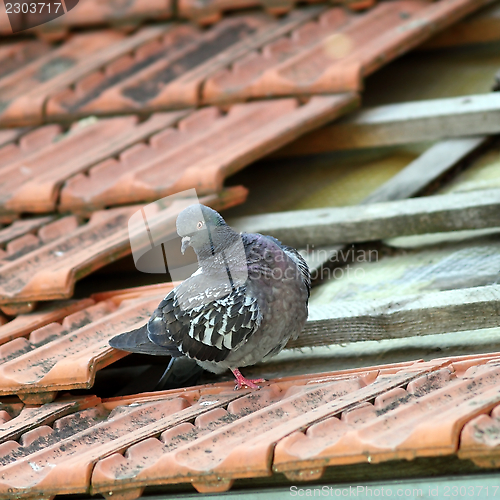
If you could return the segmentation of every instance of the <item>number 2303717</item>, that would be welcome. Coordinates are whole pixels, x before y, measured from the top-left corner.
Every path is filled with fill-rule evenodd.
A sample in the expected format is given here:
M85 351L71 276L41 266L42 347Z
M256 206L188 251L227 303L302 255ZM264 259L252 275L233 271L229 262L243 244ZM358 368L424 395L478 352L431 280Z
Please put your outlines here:
M21 3L5 3L6 11L7 14L32 13L51 13L51 6L54 13L58 13L58 12L62 5L61 3L44 3L30 2L32 3L25 2Z

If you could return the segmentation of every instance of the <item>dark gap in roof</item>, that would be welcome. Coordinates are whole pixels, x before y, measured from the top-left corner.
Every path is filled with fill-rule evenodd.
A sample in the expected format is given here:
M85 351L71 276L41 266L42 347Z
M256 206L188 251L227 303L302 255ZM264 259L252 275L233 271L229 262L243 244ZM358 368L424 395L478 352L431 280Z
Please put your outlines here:
M103 267L86 277L76 282L73 298L84 298L94 293L118 289L161 283L166 283L171 281L170 274L143 273L136 269L132 255L129 255Z
M456 97L464 95L486 93L490 92L494 81L495 74L500 66L500 42L491 42L467 47L462 46L439 49L428 51L410 52L393 61L366 78L363 94L363 106L368 107L394 103L432 99Z

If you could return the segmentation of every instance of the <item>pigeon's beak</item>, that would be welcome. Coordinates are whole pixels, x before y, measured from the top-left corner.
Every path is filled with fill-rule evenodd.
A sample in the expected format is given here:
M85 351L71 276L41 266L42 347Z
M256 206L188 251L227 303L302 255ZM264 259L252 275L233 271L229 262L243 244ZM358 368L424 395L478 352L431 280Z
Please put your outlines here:
M182 254L184 254L186 250L190 245L190 237L188 236L186 236L182 238L181 243L181 250Z

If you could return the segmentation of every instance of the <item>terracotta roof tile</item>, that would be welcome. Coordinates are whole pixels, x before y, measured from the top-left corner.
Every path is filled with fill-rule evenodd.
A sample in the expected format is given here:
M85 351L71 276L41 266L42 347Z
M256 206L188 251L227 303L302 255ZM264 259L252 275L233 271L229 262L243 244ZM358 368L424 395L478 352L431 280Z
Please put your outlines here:
M457 450L462 426L467 421L479 414L487 412L500 401L496 388L500 371L498 367L490 367L488 371L474 377L462 379L457 378L446 368L423 377L408 385L406 390L400 389L376 399L374 405L367 405L343 415L341 419L331 418L309 428L306 433L294 433L280 442L275 451L274 470L281 472L291 471L294 478L299 470L307 470L330 465L363 462L373 463L397 459L412 459L418 456L432 456L452 454Z
M274 0L209 0L202 3L194 0L179 0L178 5L179 16L191 19L200 24L211 24L220 21L224 12L247 9L251 7L262 7L268 12L273 14L280 15L289 12L297 2L294 0L282 0L278 1ZM318 3L317 0L308 0L308 3Z
M5 308L41 300L51 300L71 297L75 281L89 274L97 269L130 253L128 219L141 207L132 206L123 208L94 212L87 223L71 215L42 226L31 233L18 236L14 226L0 231L16 237L5 245L4 255L0 261L0 304L5 313L9 314ZM202 198L202 202L220 209L229 207L244 201L247 191L241 187L232 187L220 193ZM174 221L177 214L175 207L168 206L158 210L156 217L164 221ZM26 311L22 307L19 313Z
M37 217L21 220L14 221L10 226L0 229L0 246L7 244L18 238L28 234L53 221L57 217L54 215L46 215L48 216ZM4 256L7 256L7 251Z
M50 97L74 85L84 91L92 82L95 71L106 65L110 71L114 70L132 53L138 48L159 39L172 28L168 25L146 27L127 37L115 31L104 30L73 35L59 47L55 47L47 53L0 79L0 91L3 97L0 108L0 125L15 126L29 124L39 124L45 121L47 101Z
M74 36L63 44L0 80L0 87L5 97L1 107L0 124L15 125L38 124L47 119L73 119L77 116L133 111L150 112L160 109L196 106L205 103L234 102L250 98L358 90L362 85L362 78L390 60L420 43L433 34L481 6L486 0L453 0L430 3L424 0L398 0L387 4L383 2L360 14L340 7L331 8L325 13L325 6L296 9L283 19L276 20L262 13L227 17L208 30L202 31L192 26L175 24L145 28L126 38L114 31L104 31Z
M251 413L239 420L228 406L229 423L201 436L192 442L173 446L167 441L160 455L148 461L147 452L123 458L112 456L97 465L93 477L93 492L101 492L113 486L125 485L133 479L134 486L183 482L188 478L199 492L222 491L228 489L235 478L271 476L270 464L275 443L297 428L308 425L332 413L336 413L357 402L372 398L385 390L404 383L418 375L389 375L368 385L355 376L348 380L339 380L325 383L291 387L288 392L273 384L259 392L271 392L268 398L272 400L262 409L257 408Z
M252 85L258 85L258 81L267 73L275 71L278 66L298 55L304 56L310 52L310 48L318 44L323 47L326 40L333 35L346 44L351 44L347 37L341 39L339 33L340 28L351 23L356 16L341 8L333 8L324 12L315 19L299 27L282 37L267 44L260 51L252 51L234 63L230 69L225 68L214 75L209 77L204 87L203 97L206 102L229 101L250 96L259 92L252 92ZM264 86L273 84L273 95L277 90L276 76L268 82L262 82ZM324 62L324 70L334 63L336 59L332 58ZM306 80L314 78L314 74L307 74L307 69L301 73ZM282 91L280 95L293 93L294 92ZM358 89L358 83L350 88ZM351 47L346 45L345 50L349 51ZM363 16L371 15L368 13Z
M36 311L24 314L20 314L9 321L6 320L4 324L0 327L0 345L19 337L27 335L32 331L55 321L59 321L68 315L94 304L94 299L87 298L79 300L55 301L37 308Z
M143 144L133 147L122 153L118 159L109 159L92 168L85 174L78 175L68 180L61 192L60 209L64 211L78 211L85 207L94 209L115 204L152 200L194 187L199 195L220 191L226 177L305 132L336 117L355 105L357 101L356 95L342 94L335 96L319 96L302 105L296 99L282 99L233 105L226 114L211 106L195 112L179 122L177 126L162 131L150 139L148 144Z
M66 13L48 22L46 20L49 13L47 8L35 13L27 13L19 18L19 29L25 29L24 33L34 33L51 40L63 38L70 27L80 27L109 25L119 28L124 27L129 29L139 24L145 20L159 20L171 18L172 12L172 4L170 0L130 0L124 3L118 3L112 0L65 0ZM9 35L13 33L3 3L0 3L0 34ZM30 29L36 23L45 21L45 24L41 24Z
M0 130L0 147L7 145L15 141L21 137L29 129L25 128L14 128L12 129L4 129Z
M206 395L196 402L191 402L181 397L168 397L116 408L110 411L103 404L63 418L55 422L53 427L39 431L43 439L33 439L31 445L26 446L12 442L4 443L0 449L4 475L0 485L0 490L9 491L17 495L42 493L59 494L88 491L93 465L98 459L115 451L132 445L141 440L148 439L169 428L193 419L209 410L224 406L241 396L236 391L227 391L212 395ZM44 469L48 463L52 464L50 472ZM78 454L73 452L78 446Z
M18 142L9 144L0 149L0 174L4 180L0 182L0 212L6 215L21 212L47 212L55 209L86 212L111 205L153 200L177 191L195 187L200 195L221 191L224 178L284 144L346 112L358 103L355 94L340 94L332 96L318 96L303 104L293 98L233 105L226 113L216 108L205 108L195 112L183 111L157 113L140 123L135 115L78 122L66 134L56 125L48 125L25 134ZM174 175L165 176L165 170L169 165ZM120 154L118 159L110 158Z
M33 441L33 437L39 432L36 428L43 425L46 426L65 415L79 411L91 406L95 406L100 403L100 400L94 396L87 396L89 397L60 399L54 403L35 407L18 405L20 411L9 412L2 410L4 417L0 426L0 443L22 437L22 442L23 446L28 446L28 442ZM32 429L35 433L31 433Z
M109 347L108 340L114 335L133 328L147 319L160 301L172 287L167 285L153 296L146 294L135 299L118 301L108 300L89 305L64 317L61 323L54 322L33 330L28 337L20 336L0 346L0 394L17 394L24 401L32 403L52 400L59 390L92 387L96 371L127 355L127 353ZM8 324L1 329L8 328Z
M351 13L341 8L334 8L321 15L318 19L296 29L289 35L268 44L258 52L253 52L238 60L230 69L226 68L208 78L204 86L203 101L209 103L224 102L255 97L275 96L295 94L305 94L353 90L359 90L362 86L362 79L389 61L420 43L438 30L447 26L478 7L477 3L470 0L458 0L430 3L424 0L399 0L388 3L382 2L371 9L360 14Z
M469 16L447 29L440 33L424 44L422 48L427 49L434 49L438 48L469 45L469 44L484 43L500 40L500 5L496 2L492 2L490 5Z
M231 102L245 100L249 97L261 97L357 90L361 87L361 79L385 63L480 6L471 0L442 1L430 4L423 0L399 0L390 4L382 3L359 15L338 6L325 12L325 7L298 8L278 22L263 14L244 15L224 19L206 32L187 25L144 29L136 35L115 43L102 55L92 71L89 65L60 85L52 85L46 108L46 114L54 120L91 114L105 114L128 111L150 111L164 108L195 106L204 103Z
M52 302L39 308L32 313L20 315L8 322L0 324L0 363L8 363L4 375L14 370L8 366L22 364L33 374L37 370L46 371L49 362L49 371L55 369L57 373L52 383L36 383L27 387L21 382L12 386L15 393L24 393L23 398L32 402L50 400L59 388L71 388L75 381L79 387L82 381L88 386L93 384L93 377L100 366L94 363L94 359L107 360L104 366L126 354L109 348L107 341L102 342L104 332L111 331L121 333L127 328L126 323L132 321L143 321L148 318L158 303L176 284L166 283L100 293L86 299ZM85 379L85 372L78 368L85 358L88 363L90 378ZM70 345L78 347L65 352L64 348ZM61 363L66 367L61 372L56 366ZM16 376L9 382L4 377L4 384L12 384ZM3 394L10 392L3 386ZM104 333L107 340L111 334ZM103 331L104 322L107 326ZM0 381L0 394L2 390Z
M138 142L145 140L154 133L175 122L187 112L156 113L140 124L136 116L125 116L75 124L69 132L63 136L56 135L56 126L47 126L32 132L21 139L19 145L9 144L0 150L0 163L3 156L11 157L11 161L6 160L0 167L0 173L4 180L0 182L0 202L4 212L46 212L55 210L61 184L70 177Z
M0 46L0 78L2 78L10 73L19 69L29 62L46 54L50 49L50 45L42 41L32 40L26 40L5 44Z
M49 143L54 141L63 130L59 125L45 125L25 134L20 133L19 138L15 136L5 145L0 150L0 171L2 171L4 166L11 164L17 161L28 159L32 155L37 154L40 149L44 147ZM12 129L13 131L22 129Z
M97 301L107 300L110 299L118 303L124 300L134 299L139 297L156 296L159 294L164 293L168 288L170 291L170 286L174 287L181 283L179 282L173 282L172 285L163 283L129 288L95 293L91 295L91 299Z
M463 459L470 459L477 465L481 467L492 468L498 468L500 464L500 405L494 408L490 415L483 414L466 423L462 431L460 439L460 448L458 452L459 457Z
M146 20L152 20L156 21L172 17L172 2L169 0L135 0L119 3L119 4L110 0L84 0L77 2L74 9L67 4L71 3L66 0L66 8L68 12L63 16L56 18L48 24L37 26L33 31L41 34L48 33L60 32L64 33L70 27L79 27L108 24L118 27L123 26L130 27L135 26ZM32 22L29 18L27 21Z
M295 0L206 0L203 4L194 0L179 0L178 6L179 16L188 18L200 24L209 24L220 21L223 13L238 10L246 9L250 7L263 7L265 11L274 15L281 15L288 12L298 3L303 3ZM335 0L330 3L347 5L352 10L363 10L372 7L376 2L376 0ZM313 4L322 3L321 0L307 0L307 3Z
M21 17L19 28L28 28L26 33L35 33L45 38L56 40L62 38L71 27L97 26L106 24L118 28L124 27L128 29L137 25L146 20L160 20L172 18L174 14L174 9L170 0L132 0L124 4L118 5L111 0L98 0L72 1L70 6L70 1L66 0L66 14L31 29L27 27L43 20L43 15L28 14ZM296 0L210 0L202 3L189 0L182 0L177 9L178 17L191 19L201 24L209 24L220 20L224 11L246 10L250 7L262 7L268 12L278 15L284 14L292 9L297 2ZM345 3L352 9L365 9L371 7L376 0L340 0L333 3ZM12 32L4 6L0 4L0 34L11 34ZM309 0L309 3L318 3L318 0Z
M47 113L52 118L63 117L67 115L103 114L119 110L133 110L141 106L127 105L128 99L121 95L120 88L147 68L165 65L165 59L169 58L170 54L175 54L195 40L201 33L193 26L185 25L156 32L156 36L137 47L132 48L115 60L110 62L103 68L86 75L72 86L60 91L50 98L47 104Z
M473 354L463 356L459 356L447 358L442 358L442 359L452 361L450 366L457 377L461 378L466 377L470 377L473 373L474 370L481 370L493 363L494 364L498 362L498 353L494 352L492 353L482 354L481 356L482 363L477 363L477 355Z
M58 94L54 94L47 104L48 115L57 119L69 115L104 114L118 111L155 110L167 107L192 106L200 104L199 100L203 83L208 76L232 63L253 49L257 49L267 42L286 33L319 13L323 8L297 10L279 22L263 14L244 15L225 19L206 32L189 25L173 25L170 30L150 41L143 46L132 49L119 60L94 73L88 74L75 84L74 90L66 88Z
M231 383L227 383L115 398L102 401L86 399L74 402L87 408L68 408L69 398L47 404L36 410L9 410L24 418L8 420L0 430L14 428L14 437L23 432L18 442L6 441L0 448L0 462L3 466L0 493L10 492L22 497L71 493L100 493L120 498L138 498L146 486L176 483L192 483L200 492L223 491L230 487L234 479L267 476L282 470L292 481L320 478L325 465L415 457L412 453L429 456L455 453L462 424L480 413L488 412L499 401L494 389L498 383L500 354L492 360L492 355L460 358L445 358L426 363L415 362L280 379L267 383L258 391L233 391ZM473 363L468 371L457 376L453 369L460 362ZM59 411L69 413L61 419ZM440 416L436 431L436 415ZM412 440L412 448L404 448ZM338 454L332 454L337 445Z
M5 304L0 307L0 310L8 316L15 316L28 313L33 311L36 306L36 302L31 301L29 302L24 302L9 304Z
M34 60L17 71L11 73L0 80L0 92L2 99L0 110L0 125L13 125L38 124L43 122L43 109L47 97L60 88L69 84L81 75L102 64L101 57L110 55L105 49L121 39L122 35L112 31L100 31L100 32L81 34L71 38L61 46Z

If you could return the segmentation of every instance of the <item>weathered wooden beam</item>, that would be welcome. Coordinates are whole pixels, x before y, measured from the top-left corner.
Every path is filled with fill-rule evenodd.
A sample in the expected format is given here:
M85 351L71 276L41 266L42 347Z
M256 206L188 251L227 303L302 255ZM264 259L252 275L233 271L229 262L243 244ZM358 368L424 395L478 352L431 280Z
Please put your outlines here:
M448 138L469 136L471 132L477 135L495 134L500 132L500 94L490 93L479 95L473 95L453 98L429 100L394 104L365 109L350 115L320 129L305 135L277 152L276 156L291 156L311 154L358 148L405 144Z
M500 285L488 286L428 293L401 299L362 301L343 301L328 305L310 306L309 317L305 328L297 340L288 342L287 348L341 344L352 342L398 338L496 327L500 326Z
M480 147L488 140L487 136L450 139L441 141L431 147L366 198L360 204L365 204L405 199L414 196L435 180L439 178Z
M405 200L348 207L340 207L284 212L238 218L230 221L231 225L241 231L270 234L287 244L300 248L313 244L317 246L378 240L397 236L496 227L500 224L500 189L489 190L422 197Z
M359 203L362 204L376 203L409 198L416 195L430 184L453 168L488 141L488 136L475 137L451 139L442 141L431 147L397 174ZM318 270L328 261L335 261L339 251L346 248L341 245L335 245L311 252L304 249L302 253L311 270Z

